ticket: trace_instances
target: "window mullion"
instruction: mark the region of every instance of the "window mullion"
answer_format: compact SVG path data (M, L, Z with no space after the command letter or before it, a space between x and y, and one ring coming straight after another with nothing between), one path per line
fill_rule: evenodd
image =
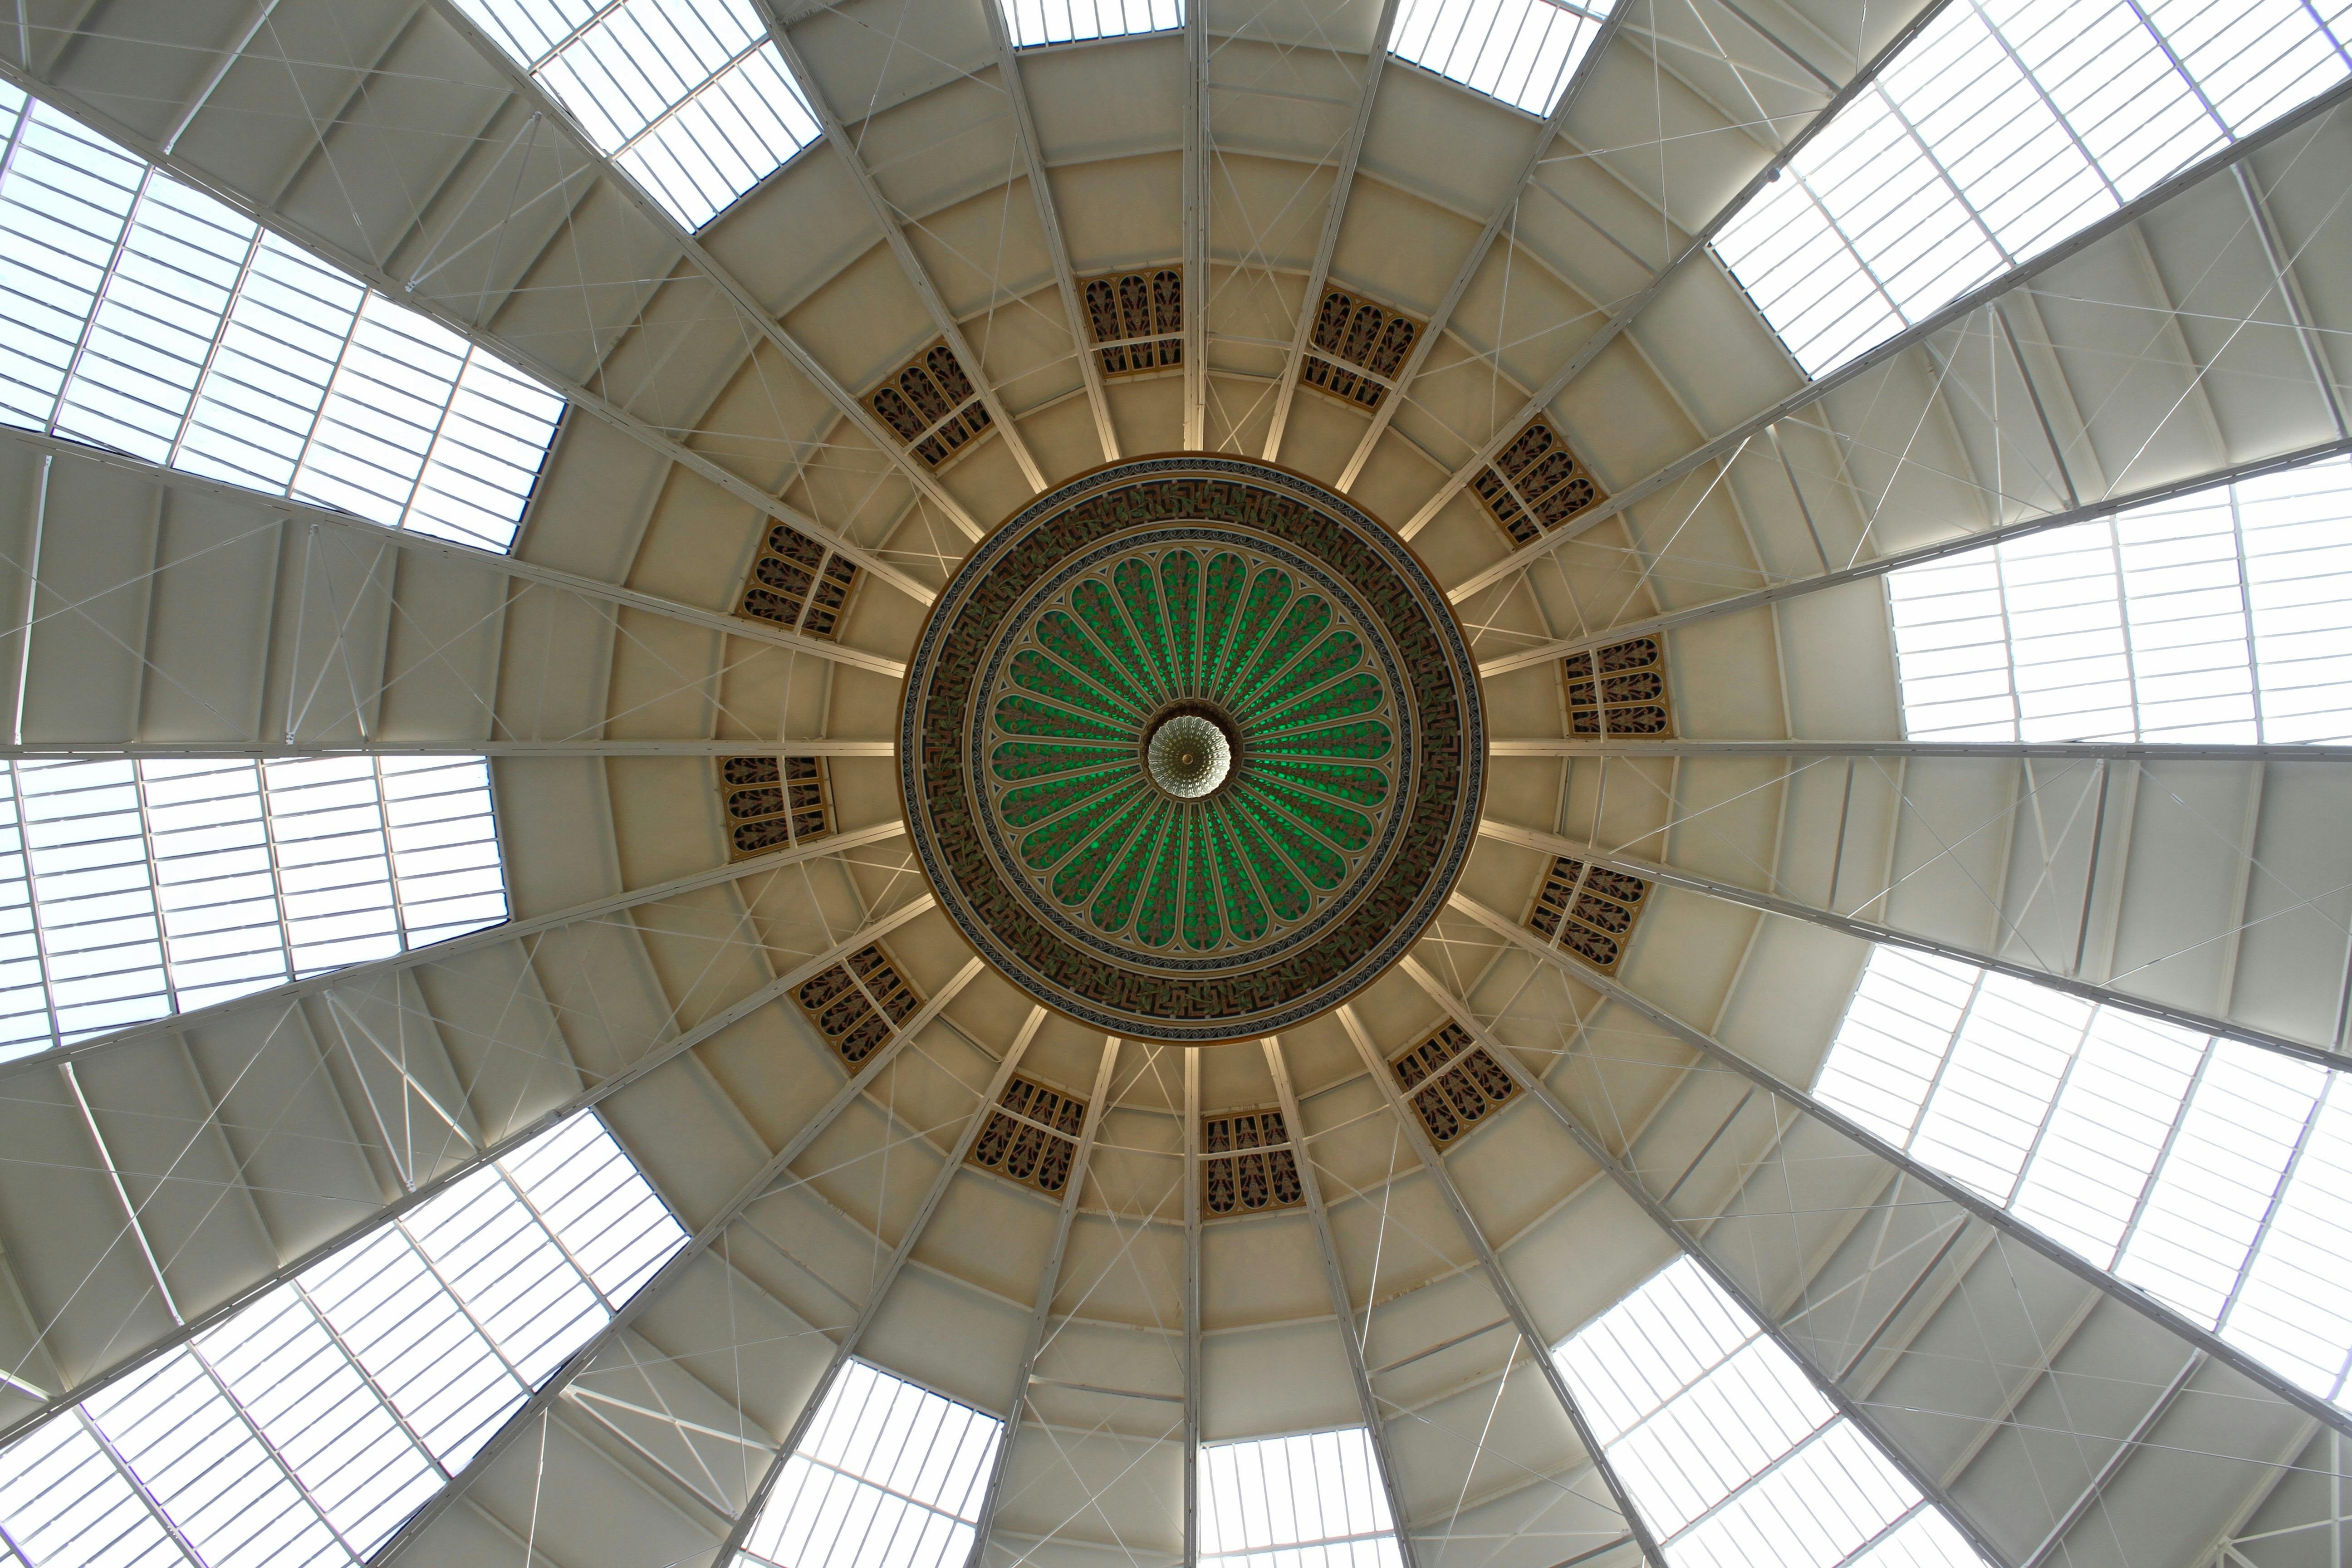
M2018 262L1927 142L1883 84L1874 84L1874 89L1897 123L1902 127L1924 159L1935 172L1961 210L1967 213L1982 236L2001 258L2005 267L2013 268Z
M2133 616L2119 528L2114 513L2107 518L2107 531L2116 586L2116 601L2125 653L2126 683L2132 715L2133 739L2144 742L2147 735L2142 711Z
M2123 196L2097 158L2092 153L2069 117L2059 108L2036 73L2025 64L2006 34L1985 12L1981 0L1969 0L1970 7L2073 144L2091 172L2099 179L2118 208L2125 204Z
M2324 1078L2277 1179L2227 1298L2215 1319L2216 1332L2224 1330L2261 1256L2288 1190L2294 1181L2323 1113L2336 1075L2331 1071Z
M79 1403L72 1407L76 1418L159 1527L163 1529L189 1563L199 1568L210 1568L206 1559L199 1552L100 1427Z
M58 395L42 433L55 437L61 417L70 399L79 368L100 317L108 301L156 170L149 163L142 174L116 240L67 364Z
M528 1394L535 1387L507 1354L505 1348L475 1312L471 1305L454 1289L433 1258L409 1227L405 1216L395 1222L420 1263L450 1302L481 1339L518 1387Z
M237 274L191 388L188 404L163 459L163 466L176 468L181 465L184 446L229 331L231 319L249 282L267 232L257 224Z
M2240 605L2243 623L2243 637L2254 716L2256 742L2264 744L2269 740L2261 666L2256 641L2254 615L2251 598L2251 578L2239 486L2232 484L2226 487L2231 522L2231 530L2237 567Z
M147 877L147 889L153 918L168 1014L175 1016L181 1012L170 936L166 925L159 880L160 863L149 810L143 762L134 758L130 763L133 775L133 793Z
M1918 1135L1939 1088L1958 1050L1964 1035L1990 977L1990 971L1979 970L1971 984L1969 996L1948 1037L1946 1047L1922 1095L1911 1123L1898 1147L1907 1152Z
M2094 1005L2087 1013L2074 1047L2049 1099L2033 1136L2001 1205L2005 1210L2013 1207L2057 1114L2074 1071L2087 1051L2091 1032L2100 1016L2101 1008Z
M609 1315L617 1310L589 1271L546 1218L539 1206L514 1179L502 1163L494 1163L494 1168L516 1200L531 1217L536 1226L586 1285Z
M299 1300L352 1370L425 1461L445 1481L452 1476L389 1394L352 1349L344 1336L298 1279L289 1281Z
M2164 56L2173 72L2196 100L2206 115L2219 130L2225 142L2236 141L2233 130L2219 111L2196 78L2189 72L2166 36L2151 20L2140 0L2125 0L2125 4Z
M2218 1051L2218 1042L2209 1036L2196 1068L2178 1107L2135 1203L2126 1226L2114 1249L2108 1266L2111 1271L2119 1269L2136 1235L2167 1163L2189 1115L2209 1068Z
M356 1564L363 1563L365 1554L353 1547L306 1484L207 1358L198 1343L191 1342L187 1348L190 1355L256 1442L268 1454L274 1465Z
M1812 1447L1839 1423L1834 1414L1832 1417L1688 1521L1673 1534L1660 1542L1662 1547L1670 1545L1719 1513Z
M388 792L382 752L371 757L376 812L384 847L384 862L398 950L405 953L410 948L404 883L400 870L387 805Z
M363 289L320 390L318 405L311 414L309 427L303 434L299 449L286 487L286 493L290 497L299 491L320 425L336 395L352 345L358 336L373 290Z

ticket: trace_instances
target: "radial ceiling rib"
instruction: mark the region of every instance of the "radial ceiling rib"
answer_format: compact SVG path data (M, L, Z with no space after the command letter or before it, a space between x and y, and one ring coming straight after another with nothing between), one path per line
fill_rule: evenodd
M2344 403L2326 364L2323 338L2304 299L2280 240L2269 204L2243 163L2233 166L2232 174L2242 195L2284 309L2294 323L2305 364L2316 390L2327 408L2339 437L2352 437L2352 425L2347 425Z
M59 1062L78 1059L125 1044L200 1027L243 1012L279 1008L295 1000L362 984L415 968L443 963L469 953L698 890L895 838L904 832L903 821L892 820L833 835L720 867L542 915L496 925L470 934L364 963L354 964L229 1000L117 1030L44 1052L0 1063L0 1079ZM926 893L878 920L852 942L866 942L933 907Z
M1184 336L1182 450L1205 450L1207 308L1212 293L1209 276L1209 226L1213 180L1209 81L1212 52L1202 4L1185 6L1184 23L1187 76L1183 126L1182 187L1181 209L1183 250Z
M1182 1561L1186 1568L1198 1568L1201 1545L1199 1459L1202 1423L1201 1414L1202 1332L1201 1126L1200 1049L1188 1047L1183 1054L1183 1218L1184 1238L1182 1314L1184 1322L1182 1423ZM1204 9L1195 1L1192 10Z
M1470 1211L1417 1114L1403 1101L1392 1072L1349 1005L1344 1005L1336 1012L1370 1079L1398 1123L1477 1258L1484 1276L1501 1302L1584 1449L1636 1545L1651 1568L1665 1568L1666 1563L1654 1532L1633 1503L1603 1447L1568 1385L1547 1341Z
M370 1560L372 1568L387 1568L410 1551L447 1508L482 1478L503 1449L539 1418L598 1357L758 1201L789 1179L791 1166L984 967L975 957L941 987L939 994L902 1024L893 1024L889 1037L836 1092L680 1249L617 1310L604 1327L551 1375L448 1483L419 1510ZM757 1510L750 1506L740 1514L730 1542L737 1545ZM975 1131L988 1106L984 1101L971 1121ZM952 1162L945 1169L943 1179L959 1168ZM778 1464L790 1449L779 1449Z
M1034 1038L1044 1010L1037 1009L1002 1058L897 1246L875 1274L864 1305L834 1348L831 1357L738 1513L712 1563L721 1568L734 1562L788 1462L802 1447L827 1396L884 1305L891 1289L954 1180L962 1172L971 1149ZM975 957L967 967L966 976L982 967Z
M928 605L934 592L888 563L604 397L523 346L477 324L438 299L418 291L368 259L317 235L174 153L170 153L71 92L0 59L0 75L46 104L250 217L268 231L318 257L474 344L514 364L584 410L654 452L720 488L763 514L818 539L897 590ZM976 538L976 531L966 520L959 523ZM481 47L496 53L496 46L482 38Z
M560 1122L610 1099L931 908L927 895L867 924L839 943L667 1040L655 1041L631 1064L471 1149L465 1157L418 1181L358 1222L240 1288L232 1296L186 1318L134 1353L50 1396L41 1407L0 1428L1 1444L72 1404L83 1401L225 1321L264 1293L392 1223L495 1161L507 1157ZM818 851L803 847L685 879L625 900L609 900L560 916L565 921L606 918L652 900L702 889L749 872L771 871L814 858ZM260 994L268 1006L281 1007L302 995L331 994L338 980L350 986L352 970ZM20 1069L87 1055L87 1047L113 1043L122 1037L113 1037L0 1065L0 1079L18 1078ZM193 1018L202 1023L255 1004L256 998L247 998L165 1022L170 1026ZM444 944L448 950L478 951L494 937L513 935L512 927ZM363 967L362 980L417 965L404 959ZM553 929L557 916L531 924L531 935ZM934 1015L968 977L963 978L922 1017ZM869 830L880 840L898 828ZM166 1026L148 1026L139 1033L162 1033ZM425 1020L408 1020L412 1030Z
M1517 1052L1494 1036L1474 1013L1418 962L1408 956L1402 963L1405 973L1513 1079L1627 1195L1740 1306L1803 1371L1819 1392L1867 1435L1899 1468L1916 1490L1940 1509L1990 1563L2006 1563L2007 1558L1944 1487L1884 1430L1866 1404L1854 1398L1786 1332L1776 1317L1741 1281L1727 1272L1557 1097L1547 1081L1527 1069Z
M1002 1500L1036 1363L1043 1348L1071 1230L1081 1199L1090 1159L1110 1093L1121 1042L1112 1037L1104 1042L1067 1180L1058 1205L1052 1241L1041 1269L1022 1352L1006 1404L1005 1430L993 1458L967 1568L982 1568ZM1044 1008L1034 1010L1021 1037L1025 1041L1042 1020Z
M1087 350L1090 339L1061 220L1043 162L1039 140L1018 57L1000 4L986 0L981 5L996 53L999 80L1012 111L1017 150L1033 198L1064 308L1066 323L1084 384L1104 462L1117 462L1121 455L1110 413L1099 359Z
M1452 906L1515 947L1563 972L1570 979L1630 1008L1711 1061L1755 1086L1994 1230L2000 1237L2042 1257L2267 1393L2337 1432L2352 1436L2352 1415L2311 1394L2173 1310L2020 1222L2012 1215L1902 1152L1679 1018L1464 893L1454 893Z
M1585 83L1611 47L1633 0L1617 0L1569 83L1534 138L1521 166L1470 247L1396 375L1391 392L1381 400L1335 484L1339 490L1350 491L1399 407L1408 399L1412 384L1439 338L1446 333L1452 314L1478 274L1497 236L1517 208L1518 202L1580 97Z
M1314 1233L1338 1330L1342 1339L1360 1409L1372 1447L1404 1568L1419 1568L1419 1557L1388 1438L1386 1424L1371 1384L1355 1311L1339 1263L1307 1141L1306 1125L1279 1039L1269 1037L1262 1046L1282 1114L1297 1152L1296 1163L1308 1220Z
M1310 268L1292 342L1276 394L1262 456L1268 463L1278 460L1283 438L1346 213L1364 140L1370 123L1401 0L1382 0L1364 66L1353 119L1340 146L1323 226Z
M961 505L781 323L747 288L661 205L646 193L632 176L604 155L569 113L451 0L426 0L426 4L509 83L509 90L536 114L562 129L579 157L624 195L681 254L732 302L735 309L795 366L900 474L970 537L977 540L982 531Z
M1749 757L1771 759L1885 758L2095 761L2352 762L2352 745L2293 742L2251 743L2120 742L1981 742L1657 739L1590 740L1580 738L1536 737L1490 741L1491 756L1635 760L1687 757Z
M884 758L895 755L895 742L887 741L731 739L622 739L575 741L512 741L415 742L373 740L347 745L224 742L129 742L117 739L45 741L0 744L0 758L80 758L273 759L367 756L425 756L518 758L671 756L730 757L742 755Z
M1689 262L1706 252L1717 236L1763 186L1778 179L1783 170L1845 106L1872 87L1884 69L1945 9L1951 0L1929 0L1856 74L1828 99L1746 184L1635 293L1612 310L1607 320L1572 353L1566 363L1496 427L1495 432L1399 530L1405 537L1413 538L1528 422L1541 414L1630 326ZM1788 48L1770 34L1749 23L1757 33L1786 54Z
M1487 818L1480 823L1483 835L1549 855L1568 857L1764 912L1791 918L1867 941L1956 960L1989 971L2019 978L2060 993L2178 1026L2195 1033L2230 1038L2297 1059L2336 1068L2352 1068L2352 1056L2214 1016L2150 999L1878 922L1862 920L1670 866L1624 856L1561 836Z
M778 15L773 0L752 0L755 9L802 94L824 129L828 143L841 159L911 287L977 390L999 434L1034 492L1045 490L1047 482L981 361L905 234L901 216L882 193L858 147Z
M904 661L748 618L736 616L522 560L366 521L340 510L274 496L33 432L0 427L0 438L55 457L64 457L134 474L149 484L187 493L227 498L303 527L333 531L353 539L679 622L728 636L767 644L897 679L905 677Z
M2352 100L2352 79L2345 80L2283 116L2149 188L2146 193L2073 235L2011 268L1770 406L1698 447L1470 577L1450 592L1457 605L1516 573L1605 521L1658 493L1712 461L1728 458L1775 426L1906 353L2016 294L2042 275L2112 236L2124 232L2178 196L2294 133L2315 126ZM1456 489L1471 476L1475 463L1458 470L1446 483ZM1948 363L1939 361L1934 380L1939 386L1949 375ZM2094 516L2116 508L2105 500L2091 503Z
M1493 677L1636 637L1888 575L1904 568L2080 523L2352 453L2352 440L2342 439L2221 467L2189 477L1984 529L1818 574L1690 605L1601 631L1549 641L1493 657L1480 664L1481 677ZM1457 605L1514 569L1507 562L1448 592ZM1838 744L1845 742L1757 742L1759 746ZM1990 742L1978 754L2011 754ZM1661 741L1642 743L1664 748L1686 742ZM2291 747L2286 749L2300 755L2312 748ZM1536 742L1515 741L1497 744L1524 745ZM1695 742L1690 744L1715 745L1729 742ZM1539 552L1546 547L1540 542L1530 549Z

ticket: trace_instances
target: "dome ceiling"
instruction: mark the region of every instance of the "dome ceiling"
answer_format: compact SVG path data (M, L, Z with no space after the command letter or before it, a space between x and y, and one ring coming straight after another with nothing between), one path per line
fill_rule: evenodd
M943 906L982 955L1041 1002L1126 1038L1179 1044L1257 1038L1318 1016L1379 978L1437 914L1475 839L1486 762L1475 666L1443 594L1382 525L1313 483L1258 464L1169 458L1117 464L1055 490L992 531L950 581L911 658L899 743L899 776L914 847Z
M25 1036L0 1077L0 1564L152 1561L1110 1568L1317 1554L1327 1568L2305 1566L2338 1531L2345 1386L2347 755L2330 692L2352 369L2352 92L2328 8L1687 0L1033 5L1028 1L29 0L0 47L16 117L0 188L5 256L39 258L41 318L14 314L0 468L0 604L19 605L0 889ZM487 774L509 921L337 969L307 964L294 766L368 770L389 858L457 847L415 778ZM259 839L236 931L284 947L286 983L210 991L194 770L239 766ZM1247 997L1171 977L1328 951L1323 967ZM138 1023L99 1017L133 939L154 949ZM1139 518L1086 508L1157 484L1220 497ZM1315 1474L1313 1510L1237 1504ZM1308 538L1239 503L1264 494L1316 521ZM380 1463L318 1441L330 1407Z

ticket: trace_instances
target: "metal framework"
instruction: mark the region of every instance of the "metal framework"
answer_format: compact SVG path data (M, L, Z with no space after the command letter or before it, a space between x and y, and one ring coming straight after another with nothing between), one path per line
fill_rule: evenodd
M1419 1556L1387 1436L1386 1424L1371 1384L1358 1320L1338 1258L1298 1101L1278 1037L1267 1037L1261 1045L1286 1126L1290 1130L1298 1156L1297 1163L1306 1207L1332 1302L1335 1322L1342 1339L1359 1405L1378 1466L1404 1568L1419 1568Z
M905 234L900 216L882 193L857 144L791 37L772 0L751 0L803 99L817 116L828 142L845 165L903 272L949 347L971 378L999 434L1034 492L1044 490L1047 483L984 367Z
M1549 1345L1467 1206L1418 1117L1403 1100L1390 1068L1349 1006L1342 1005L1337 1014L1371 1082L1377 1087L1391 1114L1396 1119L1479 1262L1479 1266L1578 1437L1643 1558L1654 1568L1663 1568L1666 1561L1653 1532L1639 1513L1551 1354Z

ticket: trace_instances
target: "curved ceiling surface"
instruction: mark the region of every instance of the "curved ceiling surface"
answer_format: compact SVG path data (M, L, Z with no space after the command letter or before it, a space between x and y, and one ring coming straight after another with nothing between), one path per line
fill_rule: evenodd
M7 825L0 843L0 1561L1103 1568L1298 1560L1356 1568L2309 1567L2341 1531L2352 1109L2346 1097L2352 479L2352 37L2329 5L1804 0L1317 0L1073 7L975 0L28 0L0 29L0 574ZM1105 496L1157 483L1285 498L1331 530L1310 541L1198 500L1022 552ZM1215 1012L1188 964L1257 973L1327 942L1328 964Z

